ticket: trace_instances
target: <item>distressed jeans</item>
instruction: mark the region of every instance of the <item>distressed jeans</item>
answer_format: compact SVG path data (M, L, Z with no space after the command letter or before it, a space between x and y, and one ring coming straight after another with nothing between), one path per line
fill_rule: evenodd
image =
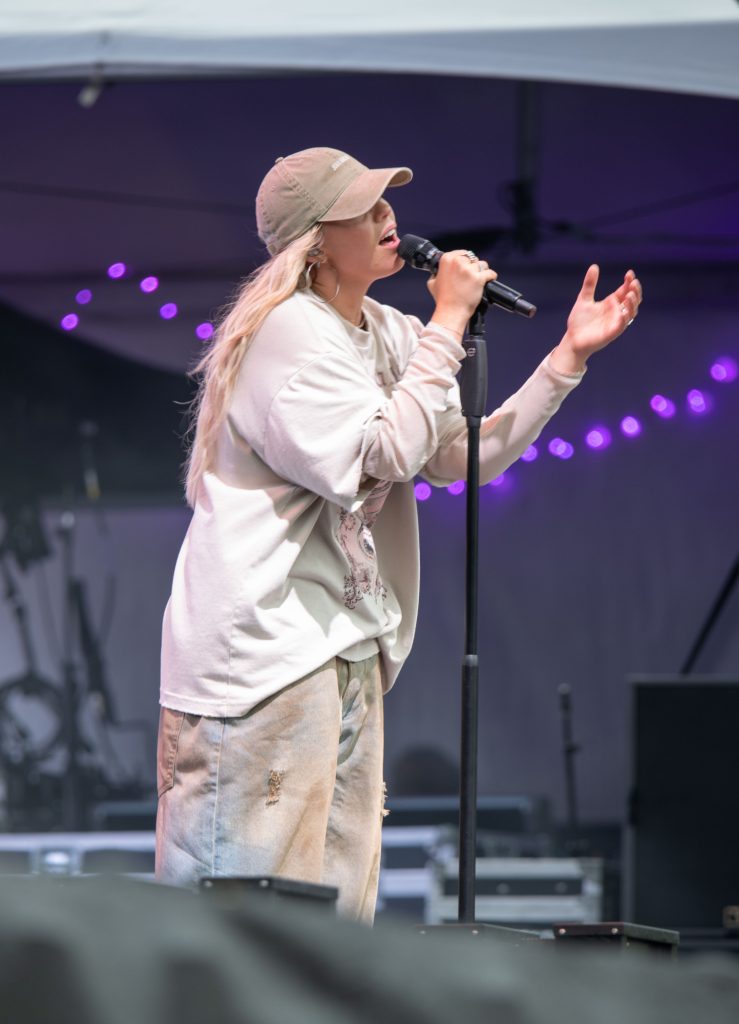
M241 717L214 718L161 708L157 756L158 791L156 877L169 884L192 885L202 876L240 876L273 875L339 887L338 913L371 923L376 903L384 797L383 774L383 702L378 654L364 661L349 662L338 657L281 691Z

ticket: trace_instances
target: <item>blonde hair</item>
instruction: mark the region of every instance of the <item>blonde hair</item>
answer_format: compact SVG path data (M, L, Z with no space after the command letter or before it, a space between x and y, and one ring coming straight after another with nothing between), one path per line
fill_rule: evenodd
M271 310L290 296L299 286L308 261L309 250L321 247L321 227L320 223L291 243L281 252L256 269L242 284L234 300L224 311L207 351L191 372L191 376L200 376L198 390L190 408L190 423L186 435L189 445L185 466L185 491L188 504L194 508L200 482L204 473L212 467L218 432L225 418L243 358L255 333Z

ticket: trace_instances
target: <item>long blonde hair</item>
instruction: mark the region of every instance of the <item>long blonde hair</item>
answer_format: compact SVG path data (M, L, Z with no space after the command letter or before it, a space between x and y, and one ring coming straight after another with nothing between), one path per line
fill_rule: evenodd
M188 504L194 508L201 477L212 466L218 432L225 418L242 360L254 335L270 311L290 296L299 286L308 261L309 250L320 248L322 226L318 224L259 267L244 281L232 303L226 308L214 333L208 350L191 372L192 376L200 376L198 390L190 408L190 424L186 436L191 439L185 465L185 491Z

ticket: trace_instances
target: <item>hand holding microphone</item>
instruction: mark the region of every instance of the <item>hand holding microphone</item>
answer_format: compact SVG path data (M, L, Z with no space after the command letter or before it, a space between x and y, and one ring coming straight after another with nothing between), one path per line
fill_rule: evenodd
M434 275L428 287L438 304L434 319L443 324L443 316L452 315L455 323L464 320L457 328L462 332L483 297L489 304L529 317L535 315L537 308L523 298L520 293L498 281L496 272L490 270L487 263L479 260L471 251L459 250L444 253L427 240L413 235L406 235L401 239L397 254L416 269L422 269Z
M481 301L484 285L497 277L496 272L490 269L488 263L463 250L453 250L440 255L436 271L426 284L436 303L433 320L462 335L470 318Z

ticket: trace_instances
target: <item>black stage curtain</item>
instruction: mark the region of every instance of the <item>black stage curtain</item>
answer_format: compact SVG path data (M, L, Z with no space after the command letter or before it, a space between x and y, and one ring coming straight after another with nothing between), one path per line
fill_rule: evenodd
M0 305L0 333L3 350L3 371L0 377L0 476L3 501L16 503L42 499L63 499L83 493L84 459L82 425L93 424L92 444L103 493L108 497L161 497L176 501L181 498L180 473L184 452L182 438L185 427L185 405L193 395L193 383L185 376L146 367L52 329L8 307Z

